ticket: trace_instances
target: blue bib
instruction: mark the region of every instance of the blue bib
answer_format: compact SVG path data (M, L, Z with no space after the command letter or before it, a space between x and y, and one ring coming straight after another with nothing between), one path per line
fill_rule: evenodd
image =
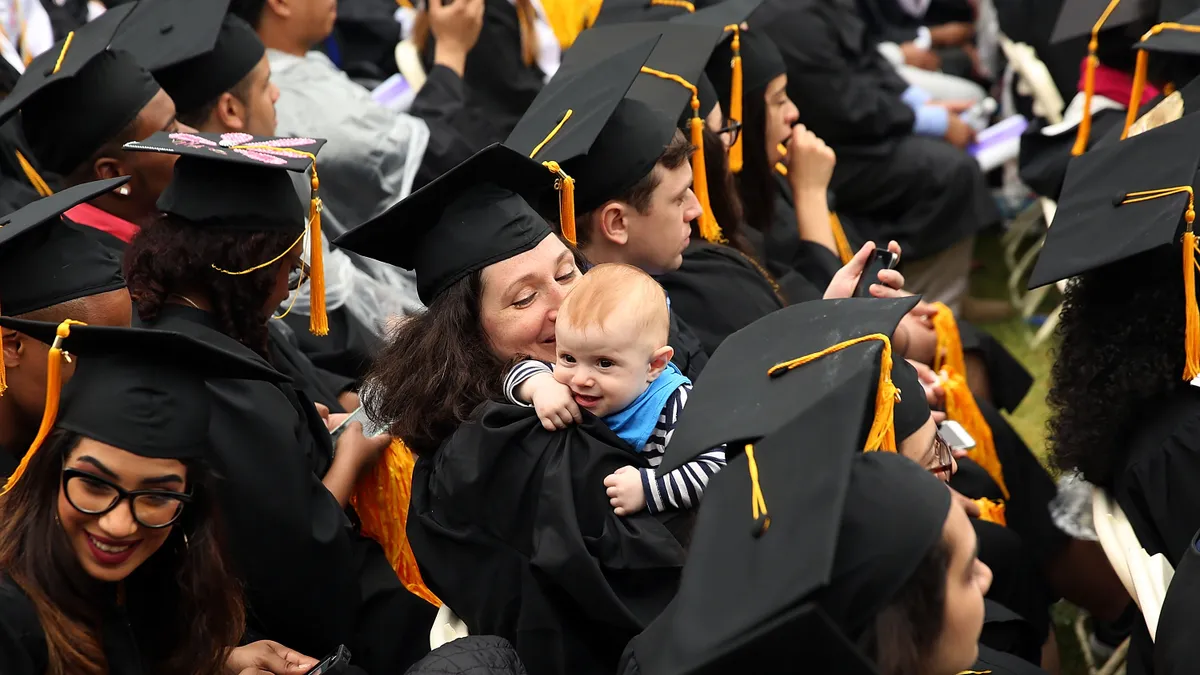
M653 433L668 399L675 390L689 381L673 363L668 363L667 369L632 403L624 409L603 418L607 426L617 435L632 446L636 452L642 452L647 441Z

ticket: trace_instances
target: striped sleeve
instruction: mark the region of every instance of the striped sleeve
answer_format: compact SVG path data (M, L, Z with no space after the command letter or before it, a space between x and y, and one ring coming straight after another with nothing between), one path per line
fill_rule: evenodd
M724 445L705 452L678 469L660 477L654 468L641 469L647 510L652 513L659 513L666 510L689 510L697 507L710 478L723 468L726 464ZM691 390L690 384L684 384L669 399L652 437L647 443L646 450L647 458L653 467L660 464L667 445L672 437L677 420Z
M516 393L517 388L526 381L535 375L543 373L553 373L553 368L549 364L533 359L517 362L510 370L506 376L503 385L505 396L511 403L531 408L532 403L518 399Z

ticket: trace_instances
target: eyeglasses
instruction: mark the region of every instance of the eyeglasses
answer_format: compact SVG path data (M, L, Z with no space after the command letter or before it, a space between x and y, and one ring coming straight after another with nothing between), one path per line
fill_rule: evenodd
M726 125L717 131L718 135L725 134L729 134L729 145L736 143L742 129L742 122L734 120L729 120Z
M309 264L300 259L289 272L288 283L288 288L289 292L298 290L306 280L311 277L311 270Z
M172 525L180 516L185 505L191 503L192 495L164 490L140 490L128 491L108 480L87 472L64 467L62 477L62 487L68 501L78 512L94 516L101 516L113 511L122 501L129 500L134 520L141 526L151 529L159 529Z
M933 456L933 461L928 470L944 482L949 482L953 471L954 464L952 451L949 445L942 436L939 429L935 434L930 450Z

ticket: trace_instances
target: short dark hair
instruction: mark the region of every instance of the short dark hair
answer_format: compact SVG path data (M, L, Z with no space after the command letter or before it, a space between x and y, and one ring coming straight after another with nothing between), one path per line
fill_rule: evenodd
M264 10L266 6L267 0L232 0L229 7L228 12L244 20L257 30L259 27Z
M137 135L137 129L141 116L140 110L138 114L118 134L103 145L84 161L63 177L68 186L78 185L99 179L94 172L95 163L102 158L122 158L125 152L123 147L127 142L143 140Z
M224 93L222 93L192 111L178 111L177 116L178 121L194 128L200 129L206 124ZM231 95L243 104L247 104L250 97L250 91L252 71L227 91Z
M876 664L881 675L902 675L909 673L921 672L944 628L947 580L951 553L949 544L943 537L929 550L912 575L887 606L877 614L857 641L858 646Z
M628 204L643 215L649 209L652 196L661 181L661 174L656 170L660 166L668 170L676 169L689 160L696 148L678 128L657 160L654 168L636 183L621 194L607 201L616 201ZM591 224L601 208L597 208L577 219L586 225L577 229L577 242L580 247L586 247L591 241Z

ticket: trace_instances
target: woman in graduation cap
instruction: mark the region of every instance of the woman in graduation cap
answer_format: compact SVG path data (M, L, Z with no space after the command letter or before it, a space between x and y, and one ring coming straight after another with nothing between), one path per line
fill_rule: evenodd
M227 672L303 673L317 662L274 643L261 642L238 649L246 626L241 588L223 551L222 524L213 496L213 477L206 463L210 403L205 378L242 378L272 382L283 378L270 367L173 332L46 323L0 318L0 325L52 343L48 364L50 388L39 434L0 498L0 661L9 675L50 675L142 672L215 675ZM79 362L60 395L58 387L69 351Z
M425 636L435 609L404 590L378 544L362 536L344 511L357 480L372 467L390 438L366 438L355 422L338 439L335 456L327 425L301 385L227 381L212 385L216 396L212 417L213 463L225 477L217 492L223 506L240 517L230 524L230 550L254 608L251 629L307 653L325 655L344 642L369 672L402 670L429 651ZM127 253L126 275L142 326L179 331L267 364L268 323L289 292L312 275L313 333L322 333L322 240L315 168L302 201L289 174L310 170L323 140L255 137L245 134L160 134L126 147L126 151L179 154L173 179L158 201L162 215L139 233Z

